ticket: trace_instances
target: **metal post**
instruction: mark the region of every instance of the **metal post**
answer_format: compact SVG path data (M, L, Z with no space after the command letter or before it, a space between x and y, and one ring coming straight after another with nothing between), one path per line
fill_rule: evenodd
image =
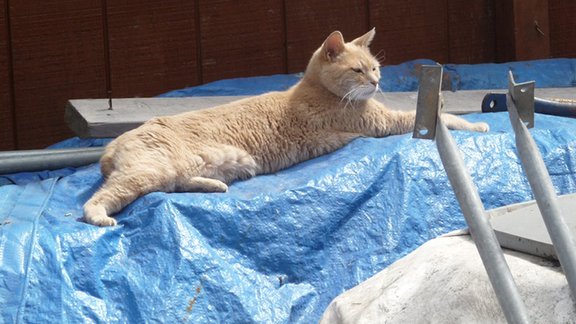
M452 187L458 200L474 241L506 319L510 323L529 323L526 308L521 298L494 232L488 220L477 190L470 176L466 170L463 160L450 133L442 121L439 114L439 98L442 75L442 66L423 66L421 75L415 128L413 138L435 138L438 151ZM428 117L423 120L422 116Z
M507 97L507 104L510 120L515 133L516 144L522 166L532 189L536 201L566 277L572 293L572 299L576 302L576 244L562 216L555 191L542 157L528 129L533 127L534 113L534 82L516 84L510 71L509 76L509 93Z

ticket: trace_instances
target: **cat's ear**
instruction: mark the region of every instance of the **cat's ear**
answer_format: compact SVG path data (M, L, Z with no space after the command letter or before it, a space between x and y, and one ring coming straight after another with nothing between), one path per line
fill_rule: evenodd
M323 51L326 57L329 61L333 60L344 51L345 47L344 40L342 34L338 31L333 31L323 43Z
M372 28L371 30L362 36L359 37L352 41L352 43L358 46L360 46L369 47L371 43L374 38L375 34L375 28Z

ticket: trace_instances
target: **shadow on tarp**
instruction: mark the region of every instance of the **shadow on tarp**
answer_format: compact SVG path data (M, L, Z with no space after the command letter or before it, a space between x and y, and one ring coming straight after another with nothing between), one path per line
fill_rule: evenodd
M332 298L359 283L436 236L466 226L433 142L402 135L378 139L366 138L356 140L340 150L271 175L265 175L231 185L228 194L182 193L152 193L137 200L118 215L119 227L98 228L80 222L83 204L103 181L97 165L42 173L12 175L3 178L17 184L0 186L0 313L3 322L82 322L95 321L118 322L142 322L147 321L205 323L223 322L308 323L317 321ZM486 207L492 208L531 199L532 195L516 155L513 135L506 113L466 115L470 121L487 121L492 131L484 134L457 131L453 133ZM536 115L536 127L532 131L559 194L576 192L576 120L546 115ZM106 143L72 139L55 146L60 147L100 145ZM244 85L250 79L236 82Z

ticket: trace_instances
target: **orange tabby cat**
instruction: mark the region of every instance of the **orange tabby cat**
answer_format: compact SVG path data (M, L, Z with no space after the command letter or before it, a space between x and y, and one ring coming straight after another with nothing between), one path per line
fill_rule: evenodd
M269 93L213 108L153 119L139 127L120 136L109 144L101 160L101 169L105 179L104 184L84 206L84 221L101 226L116 225L116 220L109 217L140 196L155 191L225 192L229 183L239 179L246 179L262 173L271 173L340 148L360 136L379 137L410 132L414 126L415 112L392 111L371 97L377 92L380 75L379 63L368 48L375 34L373 30L346 44L339 31L333 32L313 55L301 81L287 91ZM444 114L442 118L449 128L484 132L489 129L486 123L470 123L456 116Z

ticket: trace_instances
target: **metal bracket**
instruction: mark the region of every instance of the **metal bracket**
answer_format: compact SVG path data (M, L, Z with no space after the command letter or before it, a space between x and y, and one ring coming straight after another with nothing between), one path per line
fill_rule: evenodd
M443 69L441 65L423 65L422 68L419 83L416 114L414 131L413 132L413 138L428 139L434 139L436 134L436 125L441 104L440 94Z
M527 128L534 128L534 94L535 82L533 81L522 83L516 83L513 76L512 71L509 71L508 78L509 76L509 82L507 100L507 108L511 117L517 116L523 121Z

